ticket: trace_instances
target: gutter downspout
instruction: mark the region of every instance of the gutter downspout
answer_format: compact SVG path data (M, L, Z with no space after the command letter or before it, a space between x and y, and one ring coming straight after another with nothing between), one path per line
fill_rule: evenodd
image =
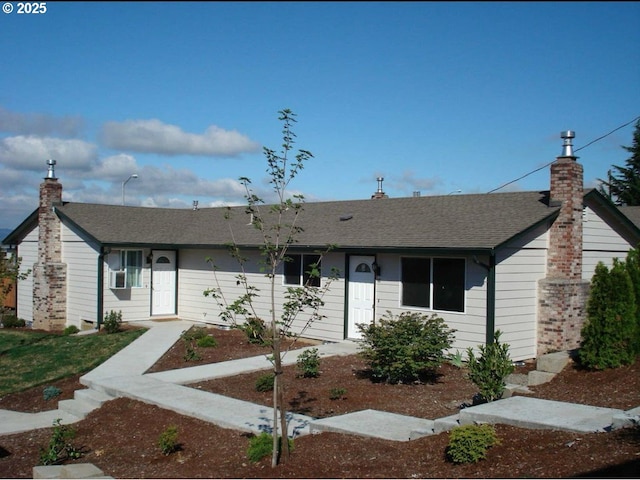
M487 287L486 310L486 327L485 340L486 344L493 344L495 337L495 316L496 282L495 270L496 262L495 252L492 250L489 256L489 265L485 264L479 261L475 255L473 258L474 263L483 267L487 270Z
M103 297L104 293L104 260L106 253L105 248L101 246L100 248L100 252L98 256L97 275L97 318L96 327L99 332L102 322L103 303L104 301Z

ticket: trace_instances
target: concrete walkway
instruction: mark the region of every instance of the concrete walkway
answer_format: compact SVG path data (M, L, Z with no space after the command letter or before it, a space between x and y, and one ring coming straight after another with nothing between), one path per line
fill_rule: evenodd
M180 337L193 323L181 321L150 322L140 324L150 329L135 341L79 380L89 389L77 391L74 400L60 401L58 410L34 414L20 413L0 410L0 435L50 427L55 419L60 418L63 424L76 422L106 401L118 397L128 397L228 428L255 433L272 431L273 410L269 407L226 397L183 386L191 383L270 368L268 360L263 356L150 374L144 374ZM458 425L474 423L502 423L527 428L548 428L582 432L606 431L640 422L640 407L627 411L580 405L518 396L461 410L459 414L439 419L427 419L404 416L392 413L368 410L318 420L303 415L291 414L289 418L289 435L296 436L325 431L333 431L400 441L405 441L446 431ZM317 348L321 357L352 354L358 352L358 343L349 341L306 347ZM289 353L284 359L284 365L294 365L301 350Z

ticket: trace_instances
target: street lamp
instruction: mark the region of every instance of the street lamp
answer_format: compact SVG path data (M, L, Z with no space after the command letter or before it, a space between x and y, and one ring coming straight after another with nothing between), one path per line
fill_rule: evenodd
M125 185L132 179L137 179L138 177L138 175L134 173L135 174L130 175L129 178L122 183L122 204L124 207L125 203Z

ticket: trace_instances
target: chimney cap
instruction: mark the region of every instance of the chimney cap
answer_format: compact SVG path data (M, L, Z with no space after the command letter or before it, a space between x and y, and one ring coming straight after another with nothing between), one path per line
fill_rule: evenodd
M563 148L561 156L564 157L574 157L572 139L575 138L575 132L571 130L561 131L560 135L563 140Z
M44 179L56 179L55 175L54 166L56 165L57 161L53 159L49 159L47 160L48 170L47 175Z

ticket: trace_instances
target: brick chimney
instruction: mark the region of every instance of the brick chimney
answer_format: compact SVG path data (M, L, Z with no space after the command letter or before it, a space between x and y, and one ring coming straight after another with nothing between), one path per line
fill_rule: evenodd
M582 279L583 225L583 168L573 154L572 140L575 136L573 131L565 131L560 134L564 141L562 153L551 166L550 191L550 207L560 206L559 214L549 229L546 277L539 282L538 356L550 352L571 350L579 347L581 338L580 333L584 322L585 308L588 294L589 282Z
M385 179L382 177L378 177L377 180L378 184L378 188L376 192L371 196L371 199L377 199L388 198L388 194L387 196L382 189L382 183Z
M33 328L48 330L62 330L66 323L66 264L62 263L61 234L60 222L54 211L54 207L62 203L62 187L54 173L55 160L48 160L48 174L40 185L39 196L38 223L39 232L38 245L38 260L33 269Z

